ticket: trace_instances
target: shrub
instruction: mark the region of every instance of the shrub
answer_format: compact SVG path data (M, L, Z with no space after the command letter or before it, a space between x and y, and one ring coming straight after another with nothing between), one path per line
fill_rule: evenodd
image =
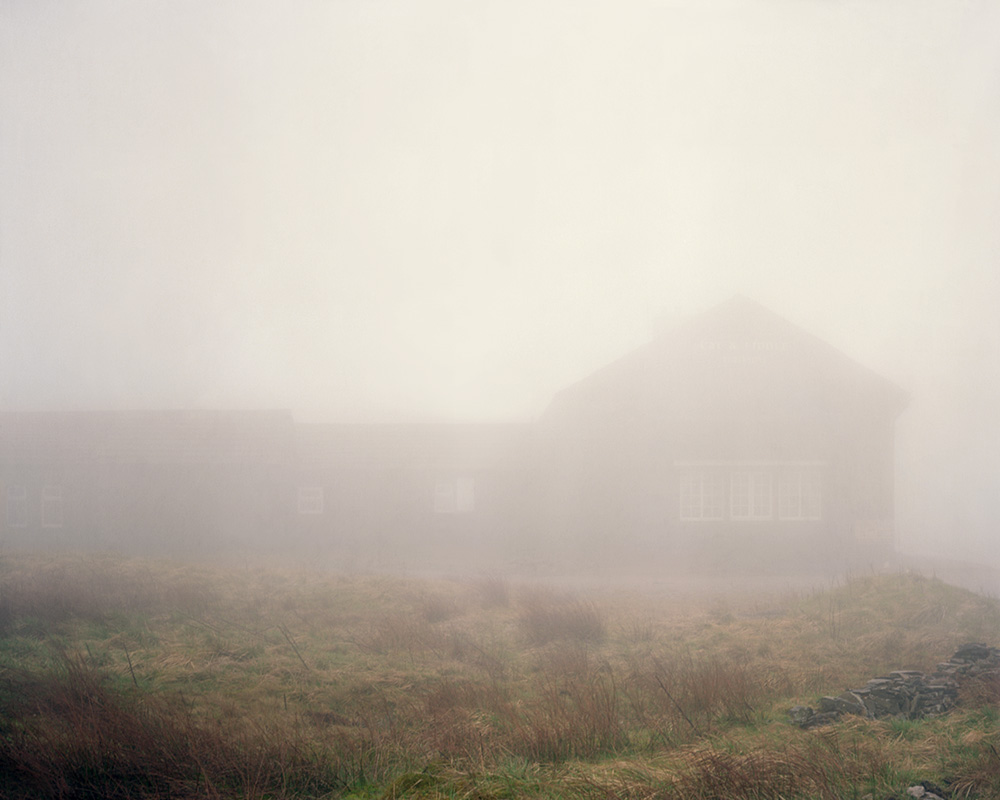
M196 719L180 697L150 695L116 687L82 658L61 654L58 669L47 675L18 675L8 672L0 699L0 715L6 729L0 740L0 796L7 798L65 797L138 798L164 798L181 796L236 797L286 796L286 792L329 792L378 775L372 768L379 744L353 733L333 733L337 744L326 748L328 758L318 761L302 729L274 720L236 718L225 722Z
M556 640L568 640L580 642L599 643L606 638L606 626L602 613L593 603L569 598L559 598L549 593L537 591L530 594L522 600L522 608L518 620L519 627L526 640L532 645L543 645Z
M510 586L506 579L498 575L488 575L483 577L477 582L476 587L482 606L488 608L507 607L510 602Z

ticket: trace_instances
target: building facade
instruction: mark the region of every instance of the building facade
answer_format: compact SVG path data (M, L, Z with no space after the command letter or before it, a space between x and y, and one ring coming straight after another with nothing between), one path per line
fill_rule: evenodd
M329 556L336 562L359 567L399 566L432 552L497 569L540 563L650 565L765 569L786 564L861 563L886 558L893 546L894 422L907 400L899 388L752 301L737 296L559 392L537 423L518 425L325 425L296 423L289 412L162 411L0 414L0 541L7 547L49 546L94 547L180 554L205 549L279 550Z
M828 345L746 298L737 297L669 332L557 394L539 424L548 450L548 525L572 535L617 538L615 530L628 530L625 540L641 553L661 550L668 556L708 566L818 559L882 559L892 550L894 535L894 427L907 399L900 389Z

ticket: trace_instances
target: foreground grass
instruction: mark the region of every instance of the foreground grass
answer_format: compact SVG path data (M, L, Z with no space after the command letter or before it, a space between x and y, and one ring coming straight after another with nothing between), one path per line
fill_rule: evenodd
M968 692L960 709L944 718L915 721L851 721L803 732L787 724L786 709L898 668L930 670L964 641L1000 642L1000 606L994 601L915 575L872 576L800 595L700 597L671 593L669 584L647 594L591 596L505 582L495 577L441 582L272 570L228 570L113 558L10 555L0 562L0 797L376 797L477 798L534 797L629 798L902 798L909 784L930 779L959 797L1000 797L1000 732L995 685Z

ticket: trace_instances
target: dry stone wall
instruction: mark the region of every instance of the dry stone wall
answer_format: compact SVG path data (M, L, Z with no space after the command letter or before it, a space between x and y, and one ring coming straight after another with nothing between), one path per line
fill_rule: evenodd
M825 696L820 699L818 711L808 706L796 706L788 711L792 722L805 729L833 722L846 713L873 718L901 717L911 719L940 715L950 710L957 704L960 686L968 680L1000 680L1000 649L979 643L970 643L961 646L949 660L939 664L933 673L905 670L895 671L886 676L870 679L864 687L847 691L837 696Z

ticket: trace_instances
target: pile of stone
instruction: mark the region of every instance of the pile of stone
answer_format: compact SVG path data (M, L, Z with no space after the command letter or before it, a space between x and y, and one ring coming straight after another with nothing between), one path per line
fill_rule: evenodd
M957 704L960 685L969 679L1000 680L1000 649L979 643L962 645L948 661L938 664L935 672L930 674L909 670L894 671L887 676L872 679L862 688L847 691L837 696L825 696L820 699L818 711L806 706L796 706L789 711L792 722L803 729L833 722L846 713L873 718L898 717L912 719L940 715L950 710Z
M907 796L919 800L947 800L951 797L951 793L928 781L925 781L920 784L910 786L907 790Z

